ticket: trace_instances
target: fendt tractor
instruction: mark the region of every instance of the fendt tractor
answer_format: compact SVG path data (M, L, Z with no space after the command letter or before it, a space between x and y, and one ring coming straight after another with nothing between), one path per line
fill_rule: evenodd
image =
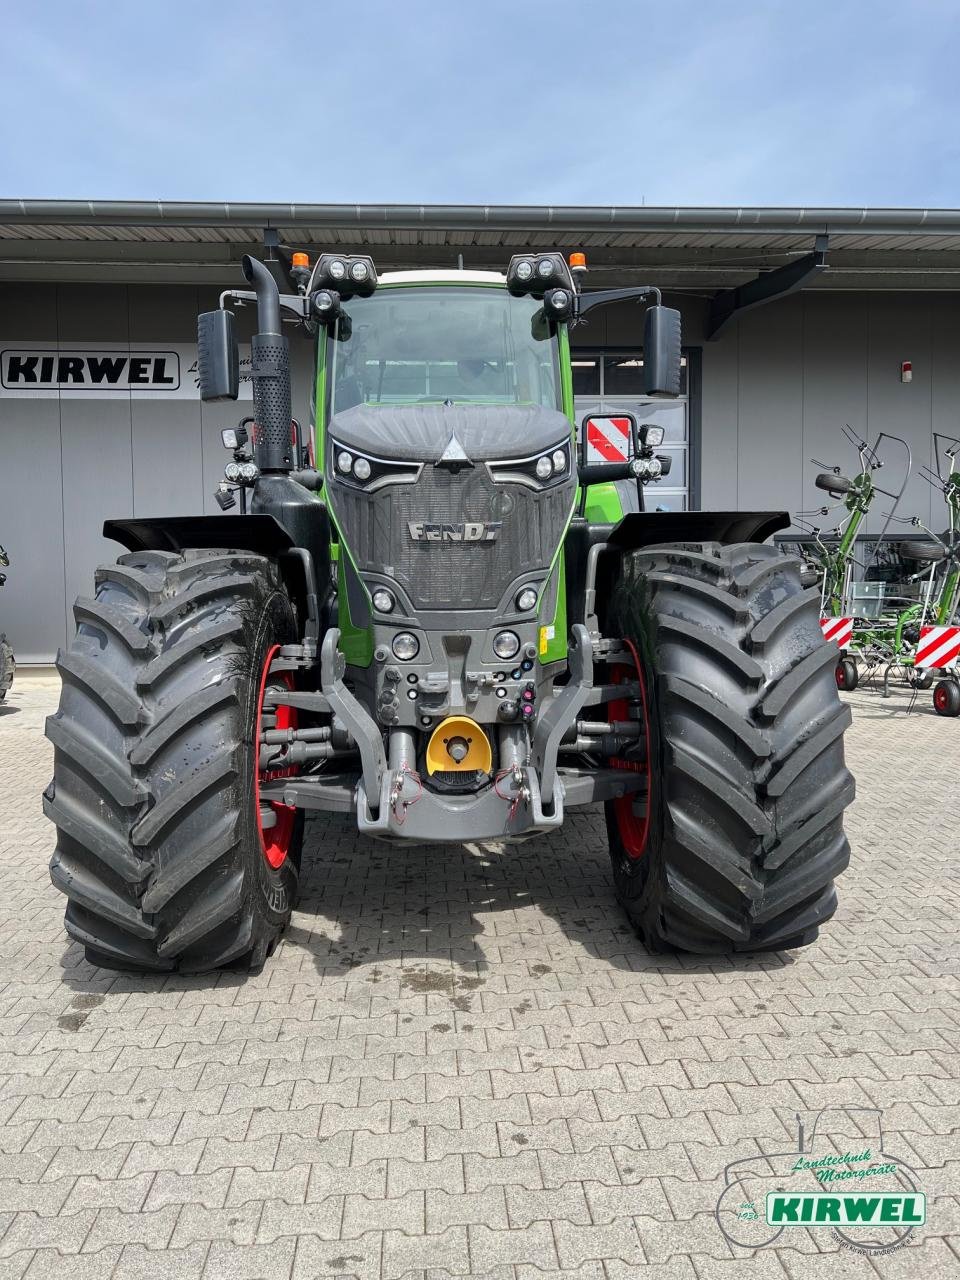
M243 258L246 289L228 291L199 321L199 389L203 401L237 400L240 386L236 307L256 304L258 325L249 349L254 414L222 435L231 454L217 498L232 514L107 520L103 531L128 551L97 572L95 596L76 601L76 636L59 659L63 698L47 726L56 759L43 807L58 829L51 878L67 897L66 930L96 966L164 971L262 964L278 942L296 899L306 812L351 814L361 834L395 842L494 842L504 858L524 839L560 830L569 811L603 802L616 895L647 947L709 953L796 948L811 941L836 908L834 879L850 858L841 819L855 789L844 763L843 734L850 719L835 686L836 649L822 640L817 592L801 585L800 564L764 541L790 518L771 513L621 511L620 492L654 484L670 464L658 431L623 414L589 420L577 445L569 330L590 308L630 297L644 317L642 361L649 396L677 396L681 371L680 317L651 286L585 291L583 256L548 252L513 256L505 273L464 270L377 272L370 257L323 253L311 268L307 255L271 247L265 259ZM314 455L292 416L289 329L310 335L315 351Z

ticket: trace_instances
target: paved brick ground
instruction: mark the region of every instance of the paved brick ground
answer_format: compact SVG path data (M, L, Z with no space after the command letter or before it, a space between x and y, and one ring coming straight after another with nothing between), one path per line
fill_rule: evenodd
M0 1278L269 1278L447 1276L672 1280L808 1280L823 1276L939 1277L960 1275L960 1151L958 886L960 725L931 713L858 692L849 752L861 792L850 820L855 862L842 883L842 910L819 942L804 952L719 963L648 956L624 928L611 896L602 823L595 813L575 819L561 835L501 853L476 847L394 849L359 840L346 823L314 821L309 828L305 894L283 946L260 976L149 980L94 971L61 932L62 901L46 878L53 832L40 814L39 795L51 768L41 723L58 696L54 683L19 683L0 718ZM727 1244L713 1216L725 1166L737 1156L795 1149L796 1121L842 1105L884 1109L885 1149L910 1163L928 1195L928 1224L902 1252L870 1259L841 1249L828 1232L792 1228L756 1254Z

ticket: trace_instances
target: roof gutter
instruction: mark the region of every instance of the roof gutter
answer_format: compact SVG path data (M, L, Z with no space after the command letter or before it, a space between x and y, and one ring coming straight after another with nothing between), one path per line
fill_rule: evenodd
M682 230L721 233L806 233L813 234L939 235L960 232L960 209L901 209L698 207L390 205L279 204L44 200L0 199L0 224L65 224L205 226L259 226L416 229L420 227L487 230L537 229L576 232L614 228L627 232L666 232Z

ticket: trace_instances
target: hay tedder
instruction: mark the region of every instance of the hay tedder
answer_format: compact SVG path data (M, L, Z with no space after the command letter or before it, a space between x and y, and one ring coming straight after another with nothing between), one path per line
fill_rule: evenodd
M76 601L77 634L59 658L63 698L47 729L56 759L44 806L58 833L50 874L67 899L66 929L96 965L157 971L263 963L287 925L296 896L306 813L348 814L362 835L402 842L494 841L506 857L520 840L559 830L572 809L603 803L616 896L647 945L707 953L780 949L808 944L837 907L834 880L849 862L841 818L855 791L842 751L850 714L837 697L834 649L822 639L816 599L801 584L801 565L765 541L790 521L782 512L646 512L641 495L670 465L655 431L641 431L628 413L589 421L577 447L569 331L590 308L626 298L644 306L643 361L647 394L670 397L680 391L680 318L651 287L584 291L584 256L545 251L514 256L503 273L445 269L378 274L371 258L324 252L315 263L283 249L242 261L247 288L228 291L199 324L200 392L206 402L237 399L239 359L233 309L253 304L259 320L252 344L253 419L223 433L230 457L217 499L236 514L110 520L104 531L127 551L97 572L94 593ZM314 467L291 415L289 333L313 343ZM636 481L642 510L623 516L616 485Z
M0 632L0 703L4 700L13 682L16 665L14 653L5 633ZM0 545L0 566L4 568L9 567L9 559L5 550ZM6 583L6 575L0 570L0 587Z
M883 432L871 447L845 427L845 434L858 450L861 471L850 480L835 467L816 476L815 485L828 493L845 512L837 526L826 536L820 527L804 524L812 515L828 515L833 508L803 513L795 523L810 530L807 554L808 565L821 587L823 632L842 649L835 672L839 689L849 691L881 674L883 694L888 697L891 678L897 676L915 690L930 689L939 674L934 696L934 707L941 715L960 715L960 687L956 675L957 654L960 650L960 630L956 626L960 592L960 475L954 469L960 442L935 433L932 441L936 471L922 466L920 474L944 495L949 515L948 528L938 536L916 516L905 520L896 513L910 475L910 447L900 438ZM884 464L879 451L884 440L902 447L906 459L901 482L895 492L877 486L874 473ZM878 494L893 499L878 536L864 537L859 532ZM887 533L894 523L923 531L925 539L899 539Z

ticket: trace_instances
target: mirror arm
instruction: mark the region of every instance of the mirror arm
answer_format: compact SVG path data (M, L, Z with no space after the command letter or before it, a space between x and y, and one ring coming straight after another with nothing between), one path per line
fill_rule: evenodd
M281 309L289 312L296 316L298 320L304 320L310 317L309 299L300 295L279 294L279 301ZM231 289L223 291L220 295L219 303L220 309L226 309L226 302L231 301L241 304L258 302L256 291Z
M578 318L584 313L596 306L619 301L641 301L651 295L655 297L656 305L661 305L662 299L660 289L651 285L643 285L603 290L599 290L592 293L577 294L576 314Z
M627 301L632 300L641 301L651 295L655 297L657 306L661 304L662 298L661 292L658 287L650 285L640 285L597 291L580 295L584 310L589 309L595 306L618 301Z

